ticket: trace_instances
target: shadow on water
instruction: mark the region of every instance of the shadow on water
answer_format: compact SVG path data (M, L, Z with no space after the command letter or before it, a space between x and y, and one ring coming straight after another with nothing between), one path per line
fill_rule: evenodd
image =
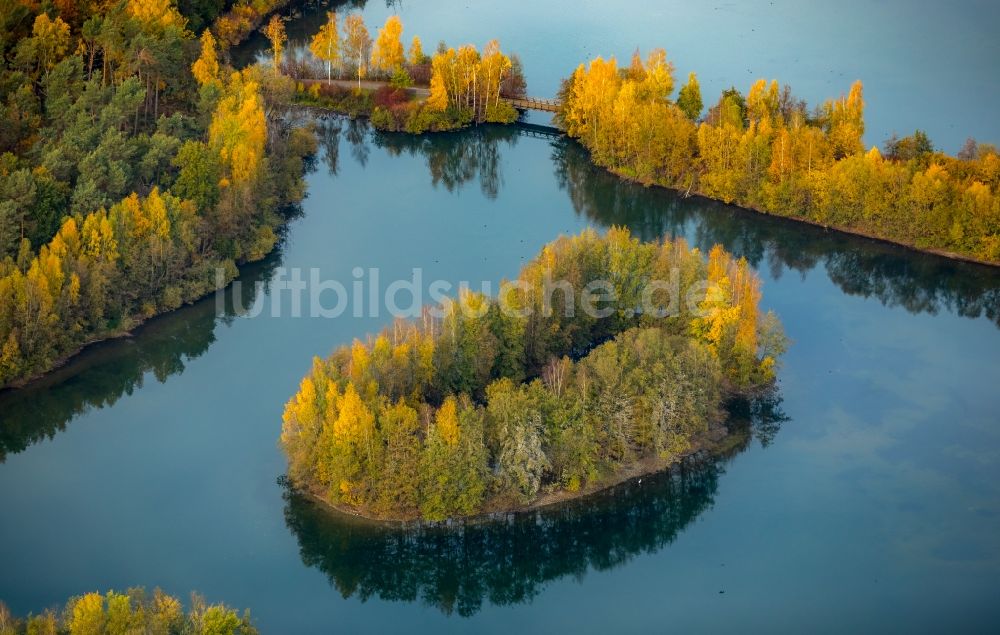
M142 388L150 375L163 384L170 376L184 372L186 362L204 354L215 341L215 329L218 324L228 324L254 302L258 290L265 289L281 259L280 248L265 260L242 267L238 280L242 282L240 307L235 306L233 293L225 293L226 304L221 312L217 311L215 296L211 296L181 309L152 319L129 336L92 345L64 366L22 388L0 392L0 463L10 454L17 453L44 439L54 437L74 418L90 410L112 406L122 397Z
M323 156L322 161L331 176L337 176L340 170L340 141L344 139L354 161L365 168L372 147L380 149L391 157L410 156L424 159L433 187L443 187L450 192L457 192L474 181L478 181L481 192L488 200L495 200L504 186L503 163L503 150L515 146L525 131L519 126L504 126L482 125L461 131L418 135L380 131L373 129L366 119L353 119L339 115L318 115L316 119L316 133Z
M484 126L473 127L467 131L424 135L414 135L378 132L373 135L373 143L395 157L404 154L425 158L433 187L443 186L450 192L459 190L472 181L478 179L482 195L491 200L495 200L504 184L501 143L508 148L516 145L521 135L516 126Z
M639 555L658 552L672 543L699 515L712 507L721 475L728 461L747 448L754 437L766 445L787 419L780 410L780 397L774 394L753 404L734 405L724 446L714 452L691 456L667 471L627 482L585 498L524 513L495 515L483 520L451 526L376 523L336 513L290 490L286 491L285 521L298 540L303 563L320 569L343 597L423 603L449 614L472 616L487 602L499 606L529 602L551 581L571 576L580 579L591 570L602 571L620 567Z
M301 0L290 4L276 13L284 18L288 40L286 45L287 55L292 57L304 55L311 38L327 21L326 12L337 11L341 20L348 13L363 10L368 0ZM251 33L243 42L228 51L229 60L237 68L242 68L270 54L271 45L260 28ZM386 7L398 5L398 0L385 0Z
M876 298L886 306L899 306L912 313L949 311L972 319L983 315L1000 326L1000 271L919 253L778 218L768 217L702 199L686 199L671 191L632 185L590 164L586 151L574 141L524 126L481 126L461 132L419 136L373 132L366 121L324 116L317 121L323 164L332 176L338 173L342 137L353 159L364 166L372 150L424 158L432 184L454 192L477 182L484 196L493 199L504 186L504 151L516 145L522 136L543 137L549 141L557 181L569 197L576 212L598 226L625 225L642 238L653 239L668 234L685 235L703 250L718 242L732 252L746 257L755 268L767 268L776 279L788 269L803 274L822 265L830 279L847 294ZM230 305L222 316L215 315L214 301L210 299L150 321L131 337L93 345L64 367L22 389L0 392L0 460L60 431L74 417L92 408L103 408L141 387L149 372L159 381L184 370L185 361L201 356L213 342L217 318L230 321L236 313ZM266 282L281 259L279 252L264 261L243 269L243 295L254 294L257 282ZM245 296L243 306L251 306L254 298Z
M831 281L847 294L876 299L887 307L901 307L909 312L935 314L945 310L967 318L985 317L1000 327L1000 273L998 269L916 252L902 247L745 210L699 197L686 198L674 191L640 186L623 180L591 164L587 151L574 141L538 126L481 126L462 132L419 136L369 131L367 123L329 116L320 127L328 168L335 175L340 130L344 130L353 156L364 165L361 153L370 143L395 155L423 156L433 185L456 191L477 179L484 196L494 200L504 185L503 148L515 146L521 136L543 138L550 142L557 183L566 191L577 214L602 227L625 225L641 238L651 240L667 235L681 235L703 250L720 243L729 251L745 258L757 269L766 268L776 280L789 270L803 274L822 266Z
M501 515L453 526L375 523L337 513L292 491L286 491L285 521L299 542L303 563L320 569L343 597L422 603L447 613L472 616L487 603L501 606L532 601L548 582L622 566L639 555L657 552L669 546L698 516L712 507L720 478L730 460L747 448L754 437L766 448L786 421L777 394L765 399L730 404L730 435L717 454L693 456L662 474L635 480L582 499L528 513ZM966 317L986 316L996 324L1000 318L997 271L925 255L889 245L760 215L702 199L686 199L672 192L629 184L591 165L585 151L573 141L560 138L550 140L558 183L567 192L577 213L599 226L625 225L647 240L670 234L686 236L703 250L718 242L779 278L787 269L804 274L820 266L845 293L875 298L887 306L899 306L912 313L950 311ZM433 184L456 190L483 176L497 183L482 185L487 197L504 185L499 148L524 134L539 136L532 130L483 126L466 133L425 137L372 134L372 143L393 153L425 157Z
M762 215L698 197L686 198L671 190L648 188L627 182L591 164L587 152L577 143L563 137L552 144L557 181L568 194L577 213L602 226L624 225L646 240L669 234L686 236L696 246L705 250L718 243L734 254L745 257L757 269L767 268L776 280L788 269L803 274L822 265L831 281L849 295L875 298L888 307L903 307L907 312L936 314L943 309L971 319L985 316L1000 327L1000 270L913 251L898 246L815 227L787 219Z
M423 156L433 183L454 191L477 179L484 195L493 200L504 185L502 146L514 147L522 136L548 139L558 184L567 193L576 213L603 227L621 224L643 239L652 240L668 235L682 235L704 251L719 243L732 253L744 257L757 269L766 268L776 280L789 270L804 274L822 265L830 280L847 294L876 299L887 307L901 307L911 313L936 314L943 310L968 318L985 317L1000 327L1000 269L948 259L865 238L853 236L778 217L768 216L698 197L687 198L671 190L644 187L623 180L591 164L588 153L579 144L544 127L526 125L506 126L480 126L464 132L416 136L397 133L367 132L367 124L330 117L325 128L346 128L353 153L370 138L372 144L396 155ZM324 144L332 175L336 173L337 138ZM367 134L357 133L360 126Z
M720 477L730 459L746 449L754 437L766 447L785 421L776 399L732 405L728 446L714 455L693 456L665 473L630 482L583 499L523 514L504 515L454 527L375 524L333 513L292 492L286 492L285 519L298 541L304 563L319 568L342 596L424 603L445 612L472 616L486 603L505 605L531 601L548 582L621 566L637 556L662 550L713 504ZM548 139L557 179L576 212L598 226L625 225L644 238L681 234L703 249L718 242L778 278L788 270L804 274L820 266L844 293L869 297L914 313L948 311L967 317L983 316L1000 325L1000 272L951 261L697 199L685 199L672 192L629 184L591 165L583 148L563 137ZM184 370L187 362L205 353L215 340L216 327L239 314L231 303L219 314L212 298L150 321L129 338L95 345L63 368L22 389L0 393L0 460L64 429L69 421L88 410L107 407L142 387L150 376L161 382ZM364 122L331 117L319 120L326 169L335 176L346 153L363 166L372 151L423 158L432 184L453 191L478 184L485 196L492 199L505 185L503 153L525 135L538 135L521 127L482 126L460 133L424 136L373 133ZM280 249L266 260L242 270L242 307L252 306L259 283L266 284L281 261Z

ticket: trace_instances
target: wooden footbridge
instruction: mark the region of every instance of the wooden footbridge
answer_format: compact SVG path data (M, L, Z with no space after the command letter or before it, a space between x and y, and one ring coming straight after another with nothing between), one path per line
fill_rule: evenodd
M550 100L528 97L523 98L505 98L505 100L518 110L535 110L554 113L558 112L559 108L559 102L555 100Z
M530 97L517 98L511 97L500 97L518 110L535 110L553 113L558 112L560 104L557 100L552 100ZM353 89L359 86L356 80L347 80L335 79L331 81L324 79L299 78L297 81L308 87L314 84L324 85L329 84L335 85L345 89ZM388 82L380 81L361 81L360 87L366 90L374 91L389 84ZM421 86L415 86L407 89L411 94L419 98L426 99L430 93L429 88Z

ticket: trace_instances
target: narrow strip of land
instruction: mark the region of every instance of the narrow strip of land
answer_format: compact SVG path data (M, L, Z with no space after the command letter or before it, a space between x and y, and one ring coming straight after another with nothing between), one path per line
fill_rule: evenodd
M367 91L373 91L392 85L388 82L382 81L362 80L360 83L356 80L330 79L298 79L306 88L315 84L322 85L330 85L345 89L352 90L360 88ZM415 97L425 99L430 95L430 91L427 87L417 86L404 88L409 94Z
M367 91L375 91L391 85L388 81L362 80L363 81L339 79L297 79L307 88L314 85L327 85L349 90L361 89ZM501 96L501 98L518 110L536 110L554 113L558 111L560 103L556 100L531 97L511 97ZM414 98L427 99L430 95L430 88L423 86L411 86L403 89Z

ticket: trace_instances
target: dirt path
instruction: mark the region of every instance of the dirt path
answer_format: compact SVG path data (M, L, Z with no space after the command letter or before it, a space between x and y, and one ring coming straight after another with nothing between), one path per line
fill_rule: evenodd
M317 80L311 79L300 79L299 81L308 86L314 84L329 84L338 86L347 89L356 89L359 85L357 80L347 80L335 79L328 81L324 79ZM360 83L361 88L365 90L373 91L390 84L384 81L374 81L362 80ZM422 98L427 98L430 93L429 89L425 87L412 87L405 89L413 95Z

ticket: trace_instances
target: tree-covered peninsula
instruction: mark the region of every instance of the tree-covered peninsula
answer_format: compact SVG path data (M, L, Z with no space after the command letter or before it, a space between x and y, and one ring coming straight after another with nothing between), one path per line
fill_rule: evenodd
M519 112L504 98L524 96L526 86L519 59L503 53L497 40L489 41L481 51L469 44L454 48L440 42L433 54L425 53L421 39L415 35L407 48L402 41L403 23L397 15L390 16L373 40L360 14L349 14L341 20L335 12L329 12L325 23L309 42L310 57L298 59L283 57L285 34L281 22L274 19L265 31L271 42L274 68L297 80L295 98L298 103L331 109L354 116L368 116L375 127L381 130L414 133L454 130L475 123L513 123Z
M580 67L562 85L558 123L589 150L595 163L621 176L647 184L660 185L765 212L896 242L920 249L1000 264L1000 157L995 146L969 140L956 158L938 151L921 130L906 138L890 137L882 151L874 147L866 151L862 138L865 130L863 88L857 81L846 95L811 110L776 81L757 80L746 95L731 87L705 112L697 77L693 72L674 98L674 68L662 50L655 50L644 61L637 52L628 67L620 68L615 59L598 58Z
M182 14L173 3L142 0L55 4L0 0L0 269L0 389L46 371L90 341L125 332L144 319L200 297L235 276L237 264L262 258L275 245L280 227L304 193L304 159L317 149L310 129L291 125L281 114L281 85L270 70L256 65L238 72L222 64L214 36L206 29L199 38L187 26L214 18L214 12Z
M289 462L290 483L338 507L375 518L440 520L496 510L519 508L602 487L627 475L660 469L706 442L720 420L724 398L750 393L771 383L784 340L775 316L759 314L760 281L747 264L716 246L706 257L682 241L642 243L620 228L602 237L592 231L554 241L524 268L516 281L504 283L495 298L467 290L416 322L398 322L380 335L338 349L326 360L317 359L284 411L281 443ZM666 289L674 280L682 298Z
M626 68L600 57L580 67L562 84L556 123L589 150L595 163L623 177L647 184L664 186L756 210L881 239L924 250L993 264L1000 263L1000 155L994 145L968 141L956 157L936 150L925 132L887 139L882 150L863 147L865 101L861 82L856 82L847 94L812 109L775 81L757 80L746 94L730 87L706 110L696 73L678 89L674 67L661 48L642 58L637 51ZM358 14L345 17L341 35L336 14L332 13L310 44L311 58L285 60L284 71L297 80L296 101L369 117L376 129L416 133L451 130L476 122L512 123L518 114L506 99L524 97L525 83L518 58L505 55L494 40L481 53L469 45L454 49L442 44L429 56L417 36L406 51L399 18L391 15L373 42ZM357 89L332 80L334 76L357 79ZM283 34L272 40L278 67ZM361 78L378 80L362 89Z

